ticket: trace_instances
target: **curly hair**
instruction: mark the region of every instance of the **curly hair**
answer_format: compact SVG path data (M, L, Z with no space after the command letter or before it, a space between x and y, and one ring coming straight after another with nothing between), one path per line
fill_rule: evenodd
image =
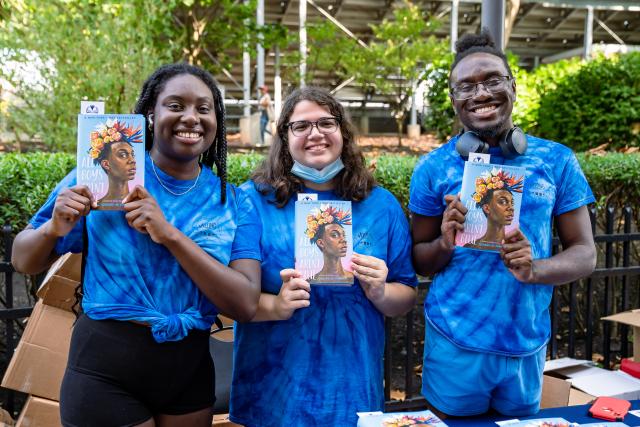
M331 114L338 119L343 140L343 145L341 157L345 167L336 177L337 181L334 191L340 197L347 200L360 201L366 198L376 183L373 176L366 166L363 154L355 142L355 129L341 104L326 90L316 87L305 87L294 90L285 100L277 124L277 133L274 138L267 157L251 176L257 188L263 195L273 191L276 205L280 208L286 205L290 198L302 189L303 185L302 180L291 173L291 169L294 163L288 144L288 128L289 120L297 104L302 101L306 100L328 109Z
M158 96L165 86L168 80L179 75L189 74L199 78L212 92L214 99L214 107L217 124L217 130L212 146L202 154L201 161L204 165L211 167L215 164L221 183L221 203L225 203L226 199L227 165L227 148L224 101L212 75L208 72L198 67L185 63L176 63L164 65L155 70L144 83L139 97L135 107L134 112L145 116L147 124L149 123L149 114L155 106ZM145 139L145 149L150 150L153 144L153 132L147 132Z
M488 29L484 27L480 34L466 34L456 41L455 48L456 52L455 57L450 69L449 80L451 79L451 74L461 60L470 55L476 53L487 53L496 56L502 60L507 71L510 77L513 77L512 71L508 63L507 58L500 48L496 47L495 43Z

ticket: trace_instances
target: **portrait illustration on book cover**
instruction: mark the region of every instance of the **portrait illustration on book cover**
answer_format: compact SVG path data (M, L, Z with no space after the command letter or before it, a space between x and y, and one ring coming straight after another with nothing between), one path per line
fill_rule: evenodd
M99 210L123 210L122 200L135 186L144 184L144 117L140 115L78 115L77 182L88 186L96 199Z
M296 268L310 284L341 285L353 285L354 277L351 271L351 261L353 249L351 201L298 201L296 205L295 234L296 238L295 255L295 262Z
M465 162L461 193L461 201L468 211L465 217L464 232L456 234L456 245L472 249L492 251L499 251L506 234L519 226L519 217L524 185L525 169L521 167Z

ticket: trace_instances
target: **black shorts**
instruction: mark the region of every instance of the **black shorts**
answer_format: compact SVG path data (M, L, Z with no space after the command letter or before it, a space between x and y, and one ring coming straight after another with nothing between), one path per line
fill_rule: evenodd
M133 426L144 422L157 414L181 415L212 407L215 401L215 388L214 367L209 351L209 331L193 330L182 341L158 343L154 340L149 327L125 321L105 320L94 320L83 314L75 324L72 335L68 362L61 388L60 399L61 418L63 426Z

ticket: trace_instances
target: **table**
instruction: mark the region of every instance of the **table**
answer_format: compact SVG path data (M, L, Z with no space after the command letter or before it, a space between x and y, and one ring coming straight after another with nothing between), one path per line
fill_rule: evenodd
M604 421L593 418L588 415L588 410L591 405L577 405L564 407L543 409L537 415L526 417L513 417L503 416L497 413L487 414L481 416L464 418L453 418L444 420L447 425L451 427L497 427L496 421L501 421L516 418L523 420L541 418L560 417L572 422L583 423L594 423L600 421ZM631 427L640 426L640 418L628 413L623 422ZM632 403L631 410L640 409L640 400L634 400L630 402Z

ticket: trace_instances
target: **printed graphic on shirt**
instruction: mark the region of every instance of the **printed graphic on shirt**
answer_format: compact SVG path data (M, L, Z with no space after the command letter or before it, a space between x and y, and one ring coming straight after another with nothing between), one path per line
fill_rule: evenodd
M352 218L351 201L297 201L295 207L295 267L310 284L336 285L353 285L354 277L351 271L351 259L353 251Z
M137 185L144 185L144 163L145 159L144 144L145 135L144 116L140 115L82 115L78 115L77 173L77 182L88 186L97 201L98 209L105 210L123 210L122 199Z
M456 245L466 248L489 251L499 251L501 247L505 234L519 226L519 216L524 185L525 168L521 167L465 162L461 193L461 201L468 210L465 217L464 232L456 234Z

